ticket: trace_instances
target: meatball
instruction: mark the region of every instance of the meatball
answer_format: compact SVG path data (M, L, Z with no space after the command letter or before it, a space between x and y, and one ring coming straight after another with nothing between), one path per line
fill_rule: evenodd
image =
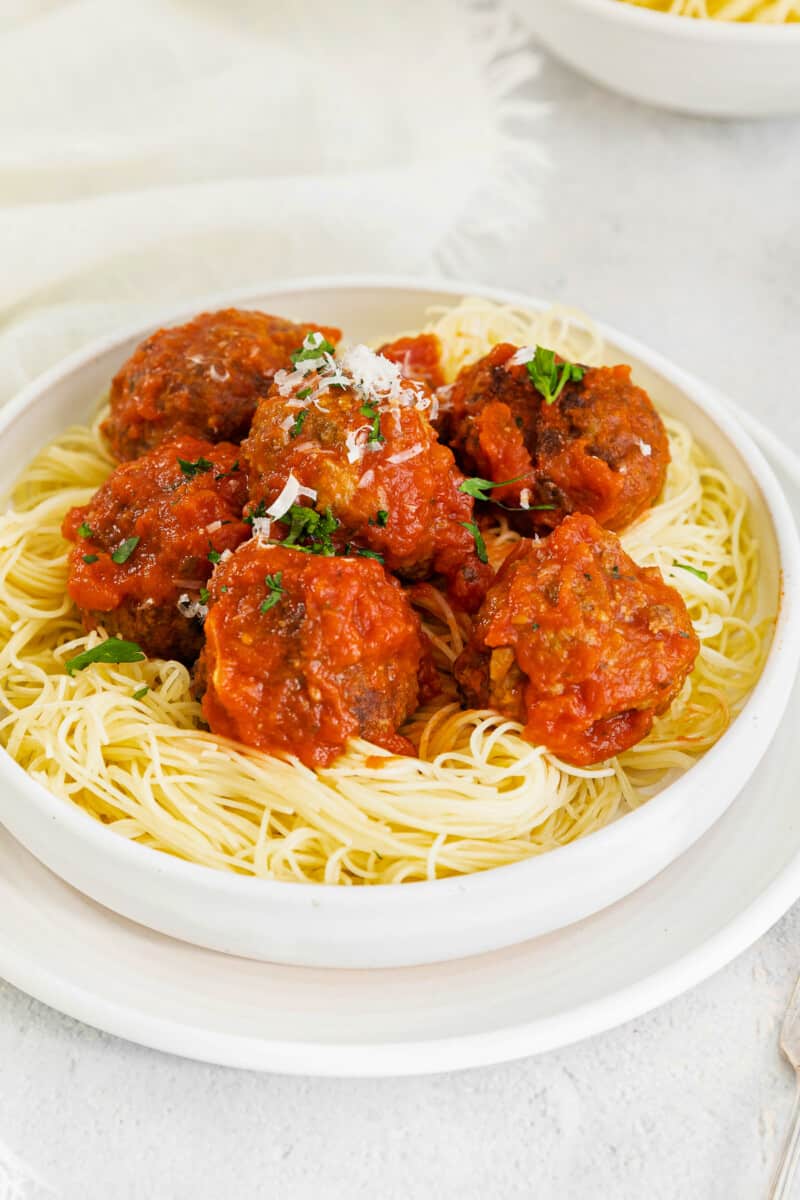
M117 460L132 460L168 438L189 434L212 441L239 442L246 436L259 398L267 393L277 370L287 365L309 331L318 327L295 323L259 312L231 309L199 315L186 324L157 331L141 344L113 378L110 396L111 414L102 427ZM341 337L339 330L320 327L330 342Z
M423 333L416 335L402 337L380 347L377 353L399 364L403 375L407 378L424 383L434 391L446 384L441 362L441 343L435 334Z
M403 379L399 366L358 345L336 362L330 354L301 361L293 373L279 375L269 396L259 405L249 437L243 446L250 477L251 512L291 522L296 515L287 502L301 496L314 502L318 514L328 514L334 547L356 546L363 552L379 555L388 569L411 581L437 574L446 580L453 604L472 612L479 606L491 578L482 541L473 520L473 500L460 489L463 481L449 449L442 445L427 416L433 398L425 385Z
M655 716L665 712L681 689L700 650L684 601L655 568L639 568L623 551L618 539L587 515L572 515L543 541L522 540L503 564L477 618L469 644L456 662L455 674L465 701L473 707L490 706L524 724L524 737L549 749L567 762L586 767L620 753L648 735Z
M68 594L79 608L86 629L101 626L109 633L137 642L150 656L193 662L202 644L202 627L198 617L204 611L205 585L219 556L235 547L252 532L241 516L247 497L247 483L236 446L183 437L163 444L135 461L118 466L87 505L71 509L63 523L63 535L74 544L69 560Z
M515 510L511 521L523 534L553 528L570 512L586 512L607 528L621 531L656 499L663 485L670 456L666 431L646 392L631 382L630 367L571 368L565 383L552 400L535 386L528 368L535 352L501 343L478 362L462 369L447 398L447 409L442 418L442 437L453 449L462 468L493 482L516 481L493 492L492 499ZM557 378L565 366L551 356L553 370Z
M212 578L210 605L205 625L206 644L197 671L204 715L212 731L273 754L294 754L310 767L326 766L343 751L349 737L361 736L398 754L414 753L412 744L395 732L416 709L421 693L431 695L432 668L428 644L418 618L400 587L376 560L317 556L253 539L217 567Z

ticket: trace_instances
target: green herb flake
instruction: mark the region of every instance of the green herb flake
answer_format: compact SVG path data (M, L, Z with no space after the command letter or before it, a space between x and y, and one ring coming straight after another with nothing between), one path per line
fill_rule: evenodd
M676 560L673 560L673 566L689 572L706 583L709 577L707 572Z
M82 522L77 531L79 536L84 539L94 538L95 533L86 522Z
M535 632L539 630L540 626L541 625L537 622L533 622L531 627L531 631Z
M99 556L95 554L86 554L82 556L84 564L90 565L98 561Z
M389 514L388 510L378 510L376 517L376 525L379 527L386 527L388 522Z
M199 599L201 604L206 605L208 604L210 595L208 588L203 586L199 590Z
M585 372L583 368L576 364L566 362L558 365L554 351L537 346L532 360L525 364L531 381L548 405L555 402L568 382L572 381L579 382L583 379Z
M301 432L305 421L309 414L309 409L302 409L297 415L293 424L289 430L289 434L290 438L296 438Z
M194 462L177 457L177 461L183 474L188 478L193 478L198 475L210 471L213 467L213 463L202 457Z
M462 481L459 490L481 501L486 501L490 498L487 493L492 489L503 487L522 480L525 476L521 476L501 482L494 482L477 477L468 478Z
M269 594L260 604L260 612L265 613L278 604L285 593L282 584L282 572L279 571L274 574L266 574L265 581Z
M473 522L460 522L460 524L472 534L474 540L476 553L479 561L485 564L488 563L488 556L485 543L482 535L477 525Z
M212 547L209 551L207 555L207 559L214 565L218 564L221 560L221 553L216 550Z
M140 540L140 536L133 536L123 541L111 554L111 558L114 563L121 565L128 561L138 545Z
M319 334L312 333L306 336L300 349L291 354L291 360L294 365L299 363L320 358L325 354L335 354L335 346ZM321 338L321 341L312 341L312 339Z
M238 472L240 467L239 460L236 460L233 464L228 472L220 472L214 475L215 481L220 481Z
M307 398L311 395L312 391L312 387L304 387L296 393L297 399L303 400Z
M144 685L133 693L133 700L142 700L149 690L149 685Z
M340 524L329 507L323 515L310 507L295 503L281 519L282 523L289 525L289 532L283 540L284 545L293 547L304 552L327 556L332 556L336 553L331 536Z
M366 558L373 559L383 564L384 560L383 556L379 553L368 549L358 548L355 553L359 556Z
M76 671L81 670L94 663L129 663L142 661L146 659L146 655L138 644L120 639L116 637L110 637L104 641L68 660L65 665L68 674L73 675Z
M254 519L264 518L267 514L265 501L262 499L247 515L243 517L243 523L251 525L253 524Z

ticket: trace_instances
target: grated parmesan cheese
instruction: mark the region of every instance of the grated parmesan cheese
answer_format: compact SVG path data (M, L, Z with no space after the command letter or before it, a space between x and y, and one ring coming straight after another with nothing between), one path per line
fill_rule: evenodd
M520 507L525 510L530 509L531 489L525 488L520 490Z
M640 439L639 438L638 443L641 452L644 457L650 457L652 453L652 446Z
M512 357L507 360L506 367L521 365L526 365L534 359L536 351L535 347L526 346L518 349Z
M267 515L275 520L280 520L297 501L301 497L306 497L315 502L318 494L314 489L303 487L291 472L281 492L272 505L267 508Z
M219 370L214 363L209 369L209 376L214 382L221 383L226 382L230 377L227 369Z
M222 524L223 524L221 520L217 520L206 526L205 532L210 535L222 528Z
M358 344L347 349L341 358L341 368L358 391L380 400L399 400L402 390L402 373L400 365L376 353L363 344Z
M181 614L188 619L198 618L202 620L207 616L208 610L208 606L203 604L198 600L192 600L187 593L182 593L178 600L176 606Z
M252 532L254 537L261 539L269 539L271 535L271 531L272 521L267 517L257 517L252 519Z
M347 451L347 459L349 463L359 461L364 455L371 427L368 425L362 425L356 430L352 430L348 431L345 440Z

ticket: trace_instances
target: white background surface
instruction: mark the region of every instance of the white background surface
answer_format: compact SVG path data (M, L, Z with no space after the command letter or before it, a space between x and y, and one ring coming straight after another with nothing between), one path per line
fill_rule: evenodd
M437 1078L394 1081L323 1081L260 1076L189 1063L120 1042L58 1015L8 987L0 987L0 1160L15 1155L65 1200L205 1200L219 1196L464 1198L534 1197L538 1200L735 1200L763 1195L791 1097L791 1076L777 1055L777 1031L800 961L800 907L755 947L714 979L663 1009L589 1043L526 1062ZM554 164L540 179L546 223L532 220L528 234L483 272L487 281L578 304L654 346L738 399L800 450L800 409L795 374L800 318L800 236L797 225L800 184L800 121L718 124L652 113L607 95L550 64L533 89L556 106L536 129ZM21 1195L39 1200L50 1192L32 1181Z

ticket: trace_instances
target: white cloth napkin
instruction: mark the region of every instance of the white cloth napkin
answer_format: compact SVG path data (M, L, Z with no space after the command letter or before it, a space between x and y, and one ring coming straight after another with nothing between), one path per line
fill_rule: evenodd
M0 401L70 350L142 314L218 291L305 274L474 268L476 246L519 233L534 212L539 104L516 95L538 66L502 1L412 0L386 5L369 0L295 0L6 0L0 8Z

